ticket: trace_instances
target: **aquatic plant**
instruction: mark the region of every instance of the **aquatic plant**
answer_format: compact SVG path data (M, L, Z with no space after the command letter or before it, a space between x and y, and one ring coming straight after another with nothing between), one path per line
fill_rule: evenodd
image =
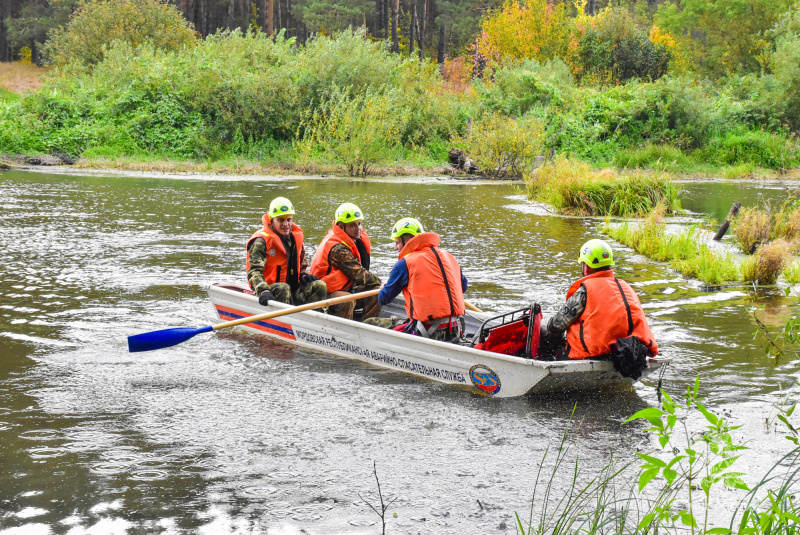
M732 227L732 231L741 250L748 254L752 253L758 245L768 240L772 230L772 218L770 213L766 210L756 207L743 207L733 222Z
M586 164L572 161L562 157L559 157L526 175L527 191L529 198L551 205L563 213L600 216L613 215L627 217L644 215L651 212L661 203L664 207L665 213L672 213L680 209L679 188L667 177L662 175L640 174L623 175L611 169L596 171Z
M800 448L793 449L775 464L751 490L744 481L746 475L732 468L747 449L733 437L738 428L707 407L707 400L700 397L700 381L698 376L681 402L662 390L661 408L650 407L637 412L623 423L645 420L650 425L645 430L659 444L655 452L636 452L641 464L622 463L611 455L605 465L593 476L585 476L579 454L574 452L567 439L569 428L564 432L549 476L541 477L551 449L546 450L535 479L530 511L526 522L516 513L516 527L522 535L564 534L568 533L607 534L687 533L711 535L744 534L760 535L797 534L800 530L800 509L791 496L798 491ZM720 487L745 492L725 527L710 527L710 513L718 502L729 499L714 490ZM789 419L795 409L793 403L781 409L780 419L789 431L787 438L795 447L799 436ZM691 424L701 418L705 427L700 431ZM560 495L554 484L557 480L566 487Z
M710 249L700 238L700 226L697 224L689 226L677 233L667 233L663 220L664 208L659 208L639 225L626 222L618 226L613 226L607 221L601 231L607 235L645 255L659 261L669 262L671 267L689 277L696 278L707 284L714 285L729 281L739 280L738 265L731 254Z
M660 491L660 496L668 496L639 522L638 529L646 529L655 523L679 521L690 528L692 533L708 533L708 515L711 504L711 491L720 482L731 488L749 490L742 478L742 473L729 470L739 457L734 453L748 448L734 442L730 434L740 426L732 426L723 418L715 415L704 406L705 400L699 397L700 379L698 375L693 386L688 386L683 405L675 401L665 392L661 391L663 397L662 409L651 408L640 410L623 423L627 423L639 419L644 419L652 425L646 430L654 433L666 458L636 452L645 463L640 467L639 492L652 484L658 476L663 477L667 484ZM700 412L708 424L699 440L694 437L687 424L689 413ZM698 524L697 505L694 496L698 480L705 497L701 531ZM688 507L678 505L672 490L687 487ZM676 436L675 427L680 422L682 433Z
M785 279L788 283L793 284L800 283L800 263L796 262L788 264L784 269L783 275Z
M789 245L784 239L778 239L759 247L753 257L745 260L742 264L741 272L742 274L742 280L762 284L774 284L787 266L788 266L792 258Z

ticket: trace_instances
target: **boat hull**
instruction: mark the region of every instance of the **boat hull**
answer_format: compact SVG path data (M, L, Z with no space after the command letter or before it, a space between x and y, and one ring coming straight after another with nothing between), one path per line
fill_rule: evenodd
M545 362L478 350L469 347L431 340L340 318L315 311L305 311L273 319L242 325L244 330L268 336L293 345L406 373L434 381L458 386L483 395L497 397L516 397L532 392L539 392L602 388L608 385L631 384L631 380L623 377L614 370L611 362L590 360ZM214 285L209 288L209 295L221 321L226 321L291 307L274 301L267 307L260 306L256 297L247 288L231 285ZM666 364L666 359L653 359L644 374L651 373Z

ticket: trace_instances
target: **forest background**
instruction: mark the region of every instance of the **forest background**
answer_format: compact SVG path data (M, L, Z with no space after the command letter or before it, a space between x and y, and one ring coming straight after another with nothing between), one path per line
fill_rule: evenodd
M800 3L789 0L579 0L575 2L536 0L180 0L174 3L155 0L10 0L0 6L0 60L47 66L45 86L22 95L0 88L0 154L81 156L94 165L127 165L159 161L201 162L205 167L307 171L345 170L354 175L405 169L422 173L441 167L451 149L461 149L489 176L523 176L544 159L569 158L599 167L638 168L744 176L766 172L784 173L800 164Z

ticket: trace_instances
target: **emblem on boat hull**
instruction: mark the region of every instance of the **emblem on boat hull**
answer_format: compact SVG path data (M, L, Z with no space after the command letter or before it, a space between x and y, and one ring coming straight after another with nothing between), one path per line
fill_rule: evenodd
M471 367L469 371L470 380L475 387L491 395L495 395L500 391L501 383L499 376L487 366L480 364L476 364Z

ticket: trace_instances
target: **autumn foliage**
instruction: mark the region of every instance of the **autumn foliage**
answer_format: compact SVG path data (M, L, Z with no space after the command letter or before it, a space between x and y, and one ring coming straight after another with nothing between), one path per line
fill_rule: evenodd
M557 57L569 65L574 75L585 83L594 84L620 83L633 78L654 80L666 74L669 64L677 49L674 39L662 29L648 33L637 25L633 17L624 9L609 7L594 16L585 15L585 2L578 1L575 7L578 15L572 18L564 4L554 5L552 0L534 0L524 3L514 0L509 0L499 9L488 13L483 22L482 30L474 45L475 63L495 70L505 64L531 59L543 62Z
M491 67L498 67L505 62L526 59L534 59L540 61L546 61L555 57L565 58L568 53L573 25L564 5L555 5L549 0L531 0L523 4L517 0L509 0L499 9L488 12L483 21L482 28L475 45L475 53Z

